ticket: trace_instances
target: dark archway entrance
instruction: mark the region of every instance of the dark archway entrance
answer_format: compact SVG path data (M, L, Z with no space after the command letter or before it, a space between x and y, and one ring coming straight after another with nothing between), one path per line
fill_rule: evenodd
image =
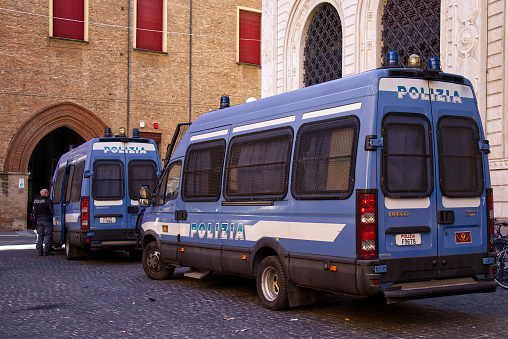
M28 198L27 225L31 225L30 218L30 206L32 206L33 198L39 195L40 189L45 188L50 189L51 177L60 156L69 150L70 145L78 146L87 141L73 130L67 127L60 127L50 132L39 141L31 155L28 166L28 172L30 172L28 183Z

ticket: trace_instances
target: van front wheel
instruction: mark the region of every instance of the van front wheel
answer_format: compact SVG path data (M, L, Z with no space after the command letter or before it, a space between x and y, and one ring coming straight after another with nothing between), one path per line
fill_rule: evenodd
M174 273L175 267L166 267L158 246L157 241L150 242L144 249L142 256L142 262L144 270L147 276L152 279L157 280L162 280L167 279Z
M262 260L258 268L256 280L257 290L258 295L264 307L273 310L280 310L288 308L289 305L287 287L287 278L281 261L278 256L269 256Z

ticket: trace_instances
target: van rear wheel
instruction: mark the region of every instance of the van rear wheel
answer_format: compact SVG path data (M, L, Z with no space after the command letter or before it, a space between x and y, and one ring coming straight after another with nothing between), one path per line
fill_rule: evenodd
M289 307L289 302L287 288L287 278L281 261L278 256L269 256L262 260L258 268L256 280L257 290L258 295L264 307L273 310L281 310Z
M148 244L143 250L142 259L143 268L147 276L152 279L157 280L161 280L168 279L174 273L175 267L166 267L158 246L157 242L153 241Z

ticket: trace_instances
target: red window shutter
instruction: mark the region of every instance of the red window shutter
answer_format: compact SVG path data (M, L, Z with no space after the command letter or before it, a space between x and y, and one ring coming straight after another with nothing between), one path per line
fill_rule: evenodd
M240 10L239 15L239 62L257 65L260 65L261 53L261 13L252 12L243 10Z
M162 51L162 45L163 37L162 33L163 27L163 0L137 0L137 15L136 48L157 51Z
M84 40L84 0L53 0L53 36L56 37L80 40ZM70 20L62 20L64 19L72 19ZM77 21L70 21L75 20Z

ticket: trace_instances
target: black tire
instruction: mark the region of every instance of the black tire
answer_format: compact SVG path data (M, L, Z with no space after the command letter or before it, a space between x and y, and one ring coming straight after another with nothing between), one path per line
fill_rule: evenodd
M148 277L155 280L164 280L169 278L174 273L175 267L166 267L157 243L158 242L154 241L146 245L143 251L142 258L143 269Z
M262 260L258 268L256 280L257 292L263 306L271 310L281 310L289 307L289 302L287 288L287 278L281 261L278 256L269 256Z
M74 245L70 242L71 232L67 232L65 238L65 256L67 260L72 260L80 257L84 257L89 255L89 251L83 248L78 247Z
M68 232L65 237L65 256L67 260L72 260L76 258L76 253L75 246L71 244L70 239L70 233Z
M498 266L496 278L495 278L498 283L498 285L506 289L508 289L508 250L504 250L500 252L499 252L496 257L496 263Z

